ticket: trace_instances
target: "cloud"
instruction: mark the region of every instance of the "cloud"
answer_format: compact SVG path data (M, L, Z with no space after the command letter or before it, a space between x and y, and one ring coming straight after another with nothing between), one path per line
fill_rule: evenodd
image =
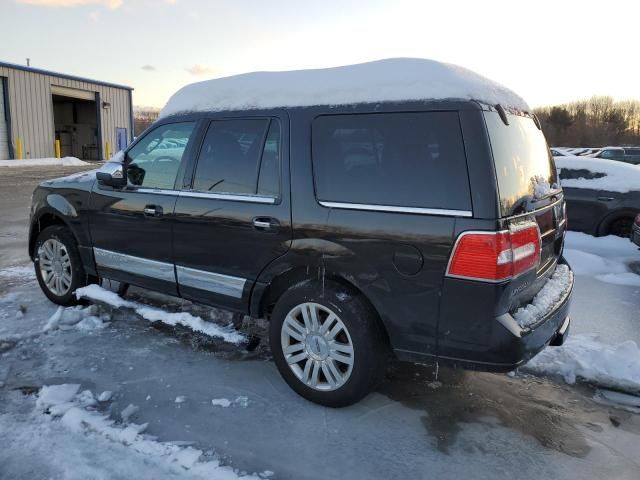
M209 67L198 64L197 64L190 67L185 68L186 71L193 75L199 76L202 75L211 74L215 72L215 70Z
M148 64L141 66L142 71L143 70L148 71L154 71L156 70L155 66Z
M98 5L113 9L119 8L123 4L123 0L15 0L18 2L16 3L49 7L72 7L90 5Z

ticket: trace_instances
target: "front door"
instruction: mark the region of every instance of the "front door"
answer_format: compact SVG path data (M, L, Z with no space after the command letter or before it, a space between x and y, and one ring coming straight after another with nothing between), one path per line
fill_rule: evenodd
M127 153L126 168L128 183L125 188L113 188L95 183L91 201L90 229L98 272L101 276L176 295L177 291L171 246L172 238L172 218L178 193L174 187L178 176L182 181L186 160L190 154L192 134L195 128L195 121L160 125L141 138Z
M291 238L290 202L288 183L288 161L286 119L282 117L239 118L210 121L195 165L191 188L181 192L175 206L174 254L178 284L181 296L242 312L248 311L248 298L255 281L264 266L287 251Z

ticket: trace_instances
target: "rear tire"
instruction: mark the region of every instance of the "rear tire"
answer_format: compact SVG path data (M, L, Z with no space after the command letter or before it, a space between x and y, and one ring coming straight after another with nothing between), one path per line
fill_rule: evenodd
M376 387L383 375L388 352L387 345L375 311L361 293L354 292L337 283L325 281L324 285L319 282L307 280L292 286L279 298L272 313L270 325L270 340L272 353L279 372L292 389L305 398L315 403L330 407L343 407L356 403Z
M80 303L75 296L75 290L87 285L87 277L82 264L75 239L69 230L65 226L56 225L45 228L37 237L34 250L34 265L37 280L44 294L54 303L64 306L70 306Z

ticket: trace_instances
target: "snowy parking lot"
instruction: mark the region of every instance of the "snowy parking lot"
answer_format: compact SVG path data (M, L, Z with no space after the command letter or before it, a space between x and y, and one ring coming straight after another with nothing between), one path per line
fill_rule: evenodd
M640 426L640 253L629 241L615 237L595 238L570 231L564 252L576 275L570 338L565 346L549 348L516 373L507 375L440 369L437 379L433 369L409 364L393 365L379 390L350 408L327 409L305 401L289 389L270 360L264 321L247 319L236 329L231 324L231 314L132 288L124 300L114 295L110 284L86 289L79 294L94 301L87 306L59 309L42 295L25 252L30 192L39 180L83 168L31 167L0 175L0 403L0 479L250 478L307 479L474 478L638 478Z

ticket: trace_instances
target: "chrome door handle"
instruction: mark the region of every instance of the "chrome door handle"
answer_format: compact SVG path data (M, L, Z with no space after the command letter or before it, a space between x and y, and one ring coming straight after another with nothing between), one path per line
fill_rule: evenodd
M616 199L613 197L612 197L601 196L597 197L597 200L608 202L610 201L614 201Z
M272 225L270 221L260 220L255 219L253 222L254 227L258 228L265 229L271 228Z
M280 225L278 220L274 218L270 217L255 217L252 222L254 227L259 230L272 230Z
M162 215L163 213L163 209L161 206L153 205L146 205L143 210L143 211L146 216L153 216L157 217Z

